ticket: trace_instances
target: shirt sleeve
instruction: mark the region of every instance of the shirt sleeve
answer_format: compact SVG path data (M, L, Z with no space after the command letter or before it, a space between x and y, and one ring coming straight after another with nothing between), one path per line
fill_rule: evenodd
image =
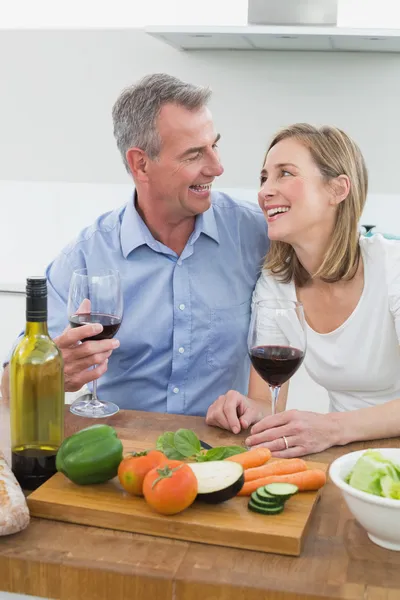
M83 265L72 266L67 255L62 252L48 267L46 272L48 295L48 328L50 337L54 338L60 335L68 325L68 305L69 285L74 269L86 267Z
M400 345L400 241L396 240L388 240L384 239L385 253L385 259L386 277L388 289L389 307L394 320L398 340Z
M253 295L251 303L251 309L253 310L255 303L261 300L269 300L275 297L271 284L271 276L266 271L262 271L254 289Z

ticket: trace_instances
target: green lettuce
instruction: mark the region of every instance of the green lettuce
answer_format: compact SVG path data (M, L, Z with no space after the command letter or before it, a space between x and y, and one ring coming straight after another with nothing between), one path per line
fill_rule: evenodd
M375 495L389 498L400 499L400 466L382 455L379 451L373 450L367 450L357 461L352 470L345 478L345 481L351 486L362 491Z

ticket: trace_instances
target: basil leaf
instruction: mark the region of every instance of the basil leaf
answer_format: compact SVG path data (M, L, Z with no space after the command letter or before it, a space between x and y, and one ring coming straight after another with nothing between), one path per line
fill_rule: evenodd
M156 448L165 454L169 459L174 460L181 460L186 457L180 453L175 447L174 442L174 436L175 436L174 432L166 432L160 436L157 440L156 444Z
M197 454L201 451L201 445L199 439L193 431L185 429L179 429L174 436L174 445L176 450L186 457L190 457Z
M164 450L163 449L163 443L164 435L161 435L157 438L156 443L156 449L160 451Z
M238 454L245 452L246 452L246 448L242 446L232 445L233 446L228 446L224 447L225 449L225 458Z
M165 433L159 436L156 442L156 449L162 451L163 451L164 447L164 445L173 445L174 433L172 432L165 432Z
M199 462L211 461L222 460L224 457L224 448L220 447L216 447L209 450L204 454L199 454L201 455L196 456L196 461Z
M167 457L168 459L173 460L177 460L181 461L187 458L174 448L168 447L164 450L164 453Z
M246 451L246 449L240 446L225 446L221 447L216 447L209 450L200 458L195 459L200 462L206 461L217 460L223 460L229 457Z

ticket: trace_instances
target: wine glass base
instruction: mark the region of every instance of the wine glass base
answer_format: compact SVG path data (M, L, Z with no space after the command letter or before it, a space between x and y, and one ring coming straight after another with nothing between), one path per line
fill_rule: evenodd
M115 404L111 402L103 402L98 400L94 404L92 394L86 394L73 402L70 407L70 412L76 415L91 418L102 418L111 416L119 412L119 407Z

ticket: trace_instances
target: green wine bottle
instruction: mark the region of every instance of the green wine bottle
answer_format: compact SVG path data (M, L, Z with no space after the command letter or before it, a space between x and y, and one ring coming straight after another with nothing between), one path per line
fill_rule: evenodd
M11 431L12 470L22 488L29 490L36 489L56 472L56 455L64 437L64 382L63 361L61 353L56 345L49 336L47 324L47 282L45 277L33 277L27 279L26 290L26 327L25 334L14 350L10 364L10 409Z

